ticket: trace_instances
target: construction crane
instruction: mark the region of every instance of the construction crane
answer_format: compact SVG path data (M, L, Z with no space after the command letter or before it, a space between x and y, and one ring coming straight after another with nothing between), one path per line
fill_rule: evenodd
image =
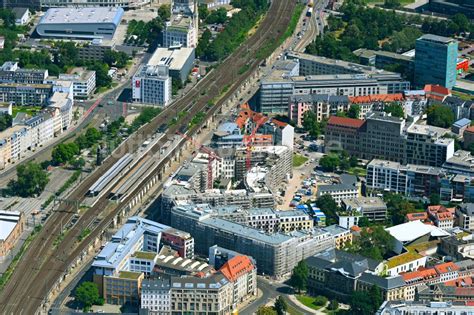
M208 155L207 172L207 181L208 189L212 189L213 187L213 172L212 165L215 160L221 161L222 159L215 152L208 148L197 142L192 138L187 135L182 133L178 131L176 133L188 141L192 143L196 146L197 150L205 153Z
M251 154L252 148L254 143L257 142L256 135L257 130L268 120L268 117L264 116L262 116L256 123L256 124L251 133L249 136L244 137L244 144L247 148L246 153L246 170L249 171L251 167ZM265 138L258 137L260 138L263 142Z

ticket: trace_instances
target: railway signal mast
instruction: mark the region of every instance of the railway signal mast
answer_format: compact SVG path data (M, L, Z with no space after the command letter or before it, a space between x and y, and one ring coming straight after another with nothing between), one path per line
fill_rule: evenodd
M213 164L215 160L220 161L223 159L222 158L218 156L215 152L199 143L187 135L179 132L176 133L179 135L196 146L197 150L207 154L208 155L207 172L207 183L208 189L212 189L213 187Z

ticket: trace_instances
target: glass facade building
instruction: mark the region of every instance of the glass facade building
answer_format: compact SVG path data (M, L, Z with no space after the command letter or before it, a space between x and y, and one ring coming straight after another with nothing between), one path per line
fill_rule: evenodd
M428 34L417 39L416 44L415 67L415 84L418 86L423 86L427 84L439 84L451 90L456 83L456 69L458 53L458 42L454 39Z

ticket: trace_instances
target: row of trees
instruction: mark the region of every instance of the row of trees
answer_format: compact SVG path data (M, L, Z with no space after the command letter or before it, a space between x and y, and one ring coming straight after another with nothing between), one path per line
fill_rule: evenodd
M241 11L236 14L234 14L225 27L224 31L218 34L214 40L212 40L212 35L209 30L205 30L198 44L196 51L197 56L202 59L208 61L218 61L223 59L233 52L246 38L249 30L253 27L260 16L268 6L267 1L257 0L241 0L234 2L234 6L240 7Z
M328 17L328 28L330 32L318 38L306 48L307 53L351 61L357 61L357 57L351 52L359 48L364 48L376 50L381 49L396 52L405 51L414 48L416 39L424 33L431 33L444 36L452 36L471 31L473 27L465 15L459 13L449 20L437 20L429 18L424 19L417 15L404 15L389 11L365 6L365 1L351 0L345 2L340 10L345 14L341 17ZM386 1L385 5L391 7L398 7L397 1Z
M83 149L89 148L98 143L98 141L102 139L102 134L95 128L91 127L86 130L85 134L78 136L73 142L67 143L62 143L55 146L52 152L52 165L60 165L69 163L78 169L84 165L84 160L80 158L78 159L77 157Z

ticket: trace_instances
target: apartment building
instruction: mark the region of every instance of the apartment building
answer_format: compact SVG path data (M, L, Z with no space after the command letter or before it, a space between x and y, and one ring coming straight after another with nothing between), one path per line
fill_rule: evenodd
M318 122L335 115L339 112L347 112L350 107L350 98L346 95L332 95L308 94L306 95L291 95L289 101L288 116L291 121L295 122L298 127L302 127L303 119L306 112L309 111L314 112Z
M436 226L446 230L452 229L454 225L454 218L455 208L447 208L441 205L431 205L433 206L428 206L427 212L428 212L430 218Z
M18 62L6 61L0 68L0 83L7 83L30 84L43 84L48 76L48 70L42 69L21 69L18 64Z
M453 156L446 160L442 165L443 169L452 174L458 174L472 177L474 174L474 157L469 151L461 150L457 150L453 155Z
M238 305L252 297L257 295L257 270L249 256L239 255L229 259L219 270L233 285L232 305Z
M352 244L353 236L350 230L339 226L337 225L333 225L325 227L322 230L327 232L331 234L335 241L335 248L337 249L341 249L345 247L347 245Z
M268 233L231 221L231 217L224 219L215 216L202 205L197 206L189 205L173 207L171 217L171 225L177 228L191 233L196 238L196 251L203 254L208 252L209 247L216 245L253 257L257 263L257 270L262 273L277 277L282 277L293 269L300 260L320 251L334 246L334 240L329 233L318 230L306 231L294 231L288 234L276 233Z
M0 102L11 102L15 105L25 105L42 106L46 105L48 100L52 94L52 85L44 84L28 84L28 85L17 83L0 83Z
M171 313L171 282L169 278L165 278L161 279L160 278L156 279L147 279L143 280L142 284L141 293L141 309L147 309L150 315L167 315Z

